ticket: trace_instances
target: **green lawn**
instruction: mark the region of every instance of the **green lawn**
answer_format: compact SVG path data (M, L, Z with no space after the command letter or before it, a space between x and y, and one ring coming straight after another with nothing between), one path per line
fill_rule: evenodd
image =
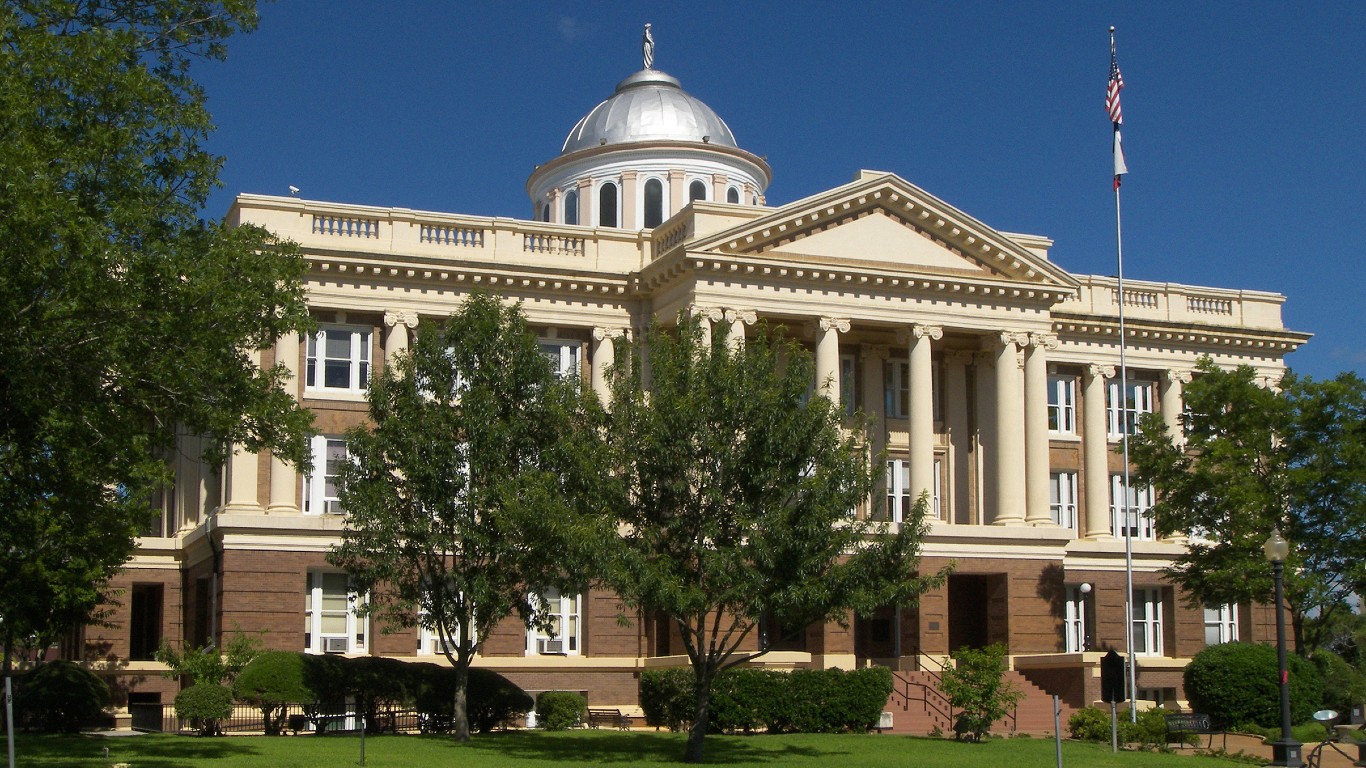
M273 737L244 736L208 739L160 734L131 737L61 737L21 735L17 742L18 766L38 768L75 767L103 768L122 761L136 768L344 768L359 764L360 738L352 735ZM365 738L366 765L378 768L542 766L591 765L679 765L685 737L681 734L645 732L576 731L559 733L515 732L481 736L462 746L447 737L407 735ZM707 763L729 766L814 766L846 768L923 765L950 768L1008 765L1012 768L1050 768L1055 765L1053 741L1045 739L1009 739L971 745L920 737L867 734L861 735L708 736L706 749ZM1248 765L1237 761L1185 754L1125 752L1112 755L1107 746L1067 742L1063 744L1064 765L1091 768L1216 768ZM110 749L107 762L101 754L104 747Z

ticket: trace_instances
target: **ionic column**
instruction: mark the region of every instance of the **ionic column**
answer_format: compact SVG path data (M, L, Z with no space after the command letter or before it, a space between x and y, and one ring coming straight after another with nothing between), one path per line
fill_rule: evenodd
M622 229L630 231L636 230L639 226L637 219L637 204L640 200L638 186L638 175L636 171L622 171L621 176L621 195L618 203L619 223Z
M724 313L724 318L729 324L729 332L727 336L727 348L733 352L743 347L745 342L746 334L745 326L757 323L757 313L752 310L743 310L727 309Z
M391 367L398 355L409 348L409 329L415 329L418 323L418 318L415 313L408 311L391 310L385 312L383 320L386 330L384 342L385 361L387 367Z
M611 393L608 370L615 362L615 339L627 336L627 331L622 328L595 327L592 332L591 365L591 387L604 406L609 405Z
M1025 385L1026 481L1027 497L1025 521L1031 525L1051 524L1049 484L1050 476L1049 438L1047 420L1048 384L1046 351L1058 347L1057 338L1049 334L1030 334L1025 357Z
M273 454L271 461L268 513L299 513L298 499L299 475L296 469ZM287 388L295 400L299 398L298 383L299 358L300 344L297 332L289 331L281 336L276 345L276 361L285 365L291 375Z
M712 344L712 324L722 321L725 313L719 308L713 307L703 307L694 305L690 309L690 314L694 317L698 318L701 331L701 347L704 352L709 352Z
M850 323L847 319L828 317L822 317L814 324L817 338L815 361L816 367L816 389L818 394L832 401L838 409L840 405L839 346L838 333L849 331Z
M908 345L910 410L909 415L909 460L910 488L913 498L918 499L922 493L933 494L933 447L934 443L933 420L933 382L931 342L943 338L942 326L918 325L910 326L907 333Z
M1191 381L1192 375L1190 371L1172 370L1166 370L1162 377L1159 396L1161 412L1169 437L1178 445L1184 443L1184 433L1180 420L1183 409L1183 399L1182 395L1184 384Z
M971 440L968 411L967 365L973 361L973 352L951 352L943 357L943 400L945 411L945 427L949 443L949 474L950 480L946 494L951 505L945 507L945 519L949 522L964 524L971 522L968 488L971 482L969 451Z
M1107 434L1106 381L1116 373L1113 366L1090 365L1085 368L1083 379L1083 460L1085 491L1085 537L1090 538L1107 537L1111 535L1109 516L1109 446Z
M995 341L996 423L996 453L995 457L996 491L996 513L992 523L996 525L1018 525L1025 521L1025 485L1023 403L1018 349L1027 338L1022 334L1002 332Z

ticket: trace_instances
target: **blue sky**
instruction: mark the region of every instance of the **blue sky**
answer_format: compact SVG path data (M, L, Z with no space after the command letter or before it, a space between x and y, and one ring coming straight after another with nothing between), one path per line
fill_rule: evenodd
M198 67L218 129L210 146L226 158L222 181L205 214L220 217L238 192L285 194L292 183L311 199L499 216L529 217L525 182L534 165L553 159L572 125L639 65L642 24L654 24L657 66L726 118L742 147L767 158L775 171L767 201L779 205L848 181L861 168L892 171L996 228L1053 237L1052 260L1074 273L1115 274L1115 244L1109 125L1103 106L1110 24L1117 28L1129 173L1122 190L1126 278L1283 292L1286 325L1316 337L1288 360L1293 369L1321 379L1349 369L1366 376L1366 346L1361 342L1366 151L1363 147L1366 3L1008 3L624 2L490 3L284 0L263 6L260 30L231 42L228 61Z

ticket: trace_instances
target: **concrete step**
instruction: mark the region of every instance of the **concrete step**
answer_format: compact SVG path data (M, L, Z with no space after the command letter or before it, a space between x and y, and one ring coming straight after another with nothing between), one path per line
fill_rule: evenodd
M925 734L938 730L946 735L952 733L953 715L947 702L937 687L938 674L926 671L896 672L893 692L889 697L885 710L892 713L893 723L892 732ZM1052 734L1054 730L1053 697L1015 671L1008 671L1005 678L1024 694L1013 713L994 724L992 732L999 735L1021 733L1040 736ZM1072 713L1073 709L1060 701L1060 722L1065 734L1067 721Z

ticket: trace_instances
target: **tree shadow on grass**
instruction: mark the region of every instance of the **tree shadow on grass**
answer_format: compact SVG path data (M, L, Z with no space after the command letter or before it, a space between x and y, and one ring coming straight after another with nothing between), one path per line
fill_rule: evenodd
M213 738L191 738L147 735L113 738L94 736L70 736L21 734L16 741L16 756L20 765L42 768L76 766L105 766L111 763L128 762L143 768L196 768L208 761L236 756L247 756L257 752L250 743L239 739ZM104 759L104 748L109 748L109 759ZM5 743L0 733L0 746Z
M540 761L571 764L628 765L643 763L682 763L687 737L683 734L624 732L594 732L574 731L564 733L520 732L500 733L477 737L461 748L486 752L492 757L522 761ZM733 736L709 735L705 740L704 757L706 764L784 764L795 759L829 761L849 754L845 751L794 745L760 736Z

